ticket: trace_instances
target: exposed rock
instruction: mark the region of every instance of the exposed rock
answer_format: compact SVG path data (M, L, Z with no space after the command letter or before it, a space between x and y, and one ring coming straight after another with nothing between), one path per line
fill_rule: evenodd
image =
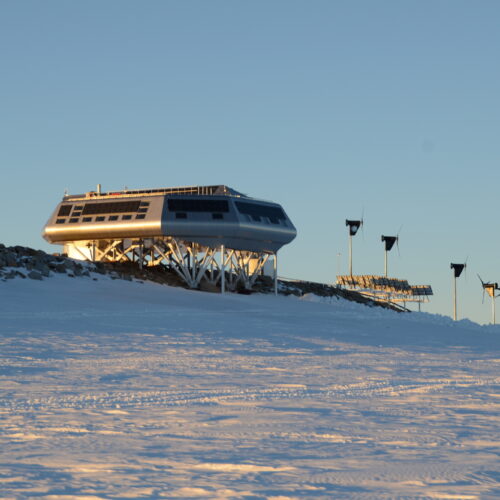
M52 268L55 272L60 273L65 273L66 271L66 265L62 263L58 263L54 265L53 264Z
M10 253L7 253L5 256L6 266L9 267L17 267L17 261L14 255Z
M220 286L214 284L206 280L202 280L202 281L199 286L199 290L201 291L215 293L220 293Z
M151 281L161 284L188 288L186 284L177 273L174 268L160 264L156 266L148 266L141 269L137 263L130 262L118 263L96 263L76 261L69 258L64 254L48 254L42 251L20 246L10 247L0 244L0 278L4 281L27 276L17 269L27 269L29 279L40 280L51 276L50 271L62 274L66 273L68 277L82 276L96 278L91 276L91 272L106 275L112 279ZM379 306L399 310L390 304L372 300L354 291L350 291L326 284L302 281L284 281L280 280L278 284L279 294L300 296L310 293L321 296L342 298L372 306ZM274 283L271 278L264 276L259 276L251 290L246 290L238 283L235 292L241 293L250 293L254 292L267 293L274 293ZM220 285L214 285L203 279L199 287L200 290L210 292L220 292ZM4 268L18 268L8 270Z

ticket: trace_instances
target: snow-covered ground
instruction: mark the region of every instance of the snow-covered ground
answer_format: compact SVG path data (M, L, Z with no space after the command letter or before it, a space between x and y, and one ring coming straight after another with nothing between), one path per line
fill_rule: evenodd
M500 497L499 433L500 327L485 327L425 314L401 314L334 299L209 294L152 284L113 280L108 277L72 278L63 275L40 281L16 279L0 283L0 498L84 498L91 499L158 498L283 499L406 498L467 499Z

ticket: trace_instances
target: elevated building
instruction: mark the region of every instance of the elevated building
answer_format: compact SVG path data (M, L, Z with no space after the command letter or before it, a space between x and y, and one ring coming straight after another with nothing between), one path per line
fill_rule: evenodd
M99 185L97 190L78 195L65 195L52 214L43 231L43 236L48 242L63 245L65 253L74 258L96 261L136 261L142 266L163 263L172 268L194 289L205 279L224 288L234 288L240 283L249 289L271 256L273 263L273 274L276 282L278 249L295 239L296 230L283 208L277 203L251 198L223 185L205 186L102 192Z

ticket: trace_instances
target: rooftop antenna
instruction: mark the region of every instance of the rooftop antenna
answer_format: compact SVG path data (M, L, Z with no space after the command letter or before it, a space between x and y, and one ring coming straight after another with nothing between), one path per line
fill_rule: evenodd
M484 303L484 295L486 291L492 300L492 324L496 324L495 298L500 295L495 295L495 291L500 290L498 283L484 282L478 274L478 278L480 279L483 289L483 294L482 303Z
M453 280L454 284L453 288L454 296L454 313L453 318L456 322L457 318L457 298L456 279L460 276L462 272L466 267L466 263L460 264L454 263L450 263L450 267L453 271Z
M352 237L356 235L358 231L363 225L363 218L360 220L346 220L346 224L349 228L349 275L352 276Z

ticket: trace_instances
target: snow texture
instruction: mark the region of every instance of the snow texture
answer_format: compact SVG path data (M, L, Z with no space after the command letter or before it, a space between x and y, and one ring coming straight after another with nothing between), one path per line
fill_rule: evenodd
M401 314L332 298L225 295L203 293L153 284L123 281L100 275L77 278L60 275L44 281L14 279L0 284L0 498L120 499L137 498L292 499L396 498L467 499L500 497L499 434L500 329L423 313Z

